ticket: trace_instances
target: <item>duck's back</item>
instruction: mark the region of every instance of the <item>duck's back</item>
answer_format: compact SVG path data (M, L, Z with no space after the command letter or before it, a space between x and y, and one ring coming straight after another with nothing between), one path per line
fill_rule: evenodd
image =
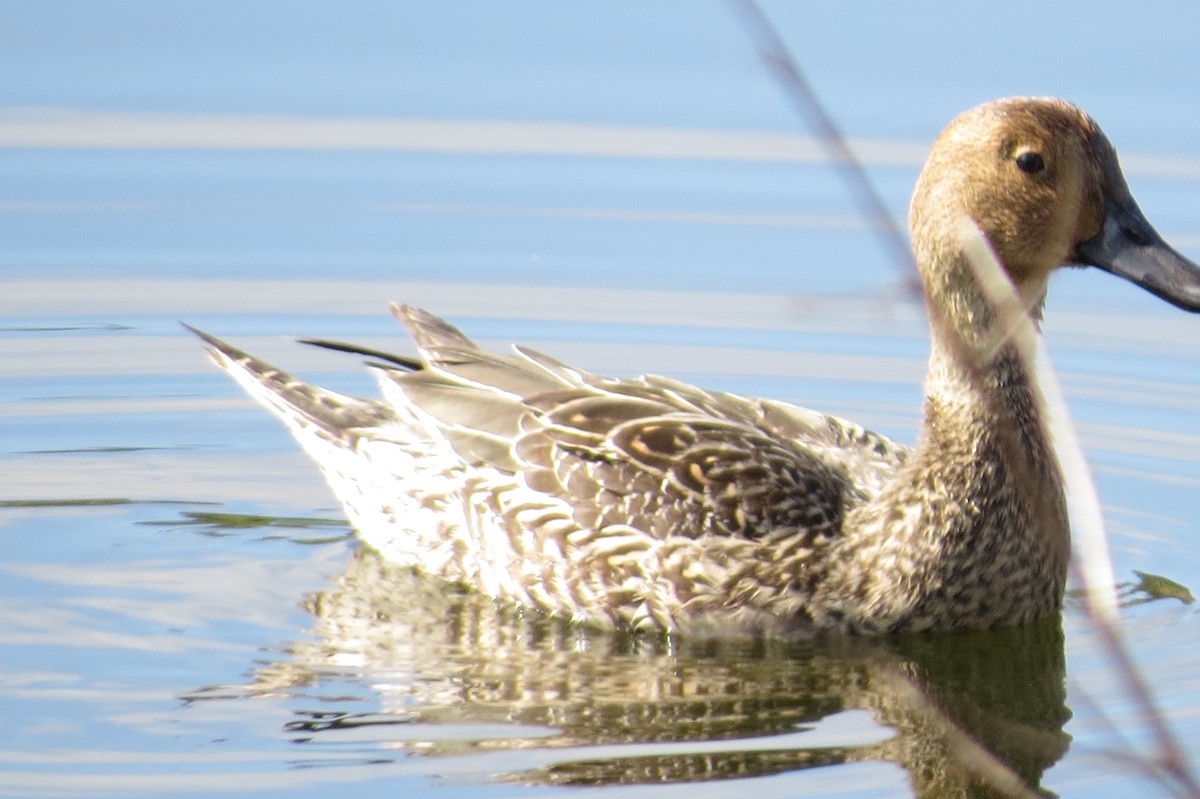
M776 620L802 614L826 545L841 535L846 511L874 495L903 460L908 450L843 420L780 403L703 390L656 376L617 381L596 377L524 348L511 355L489 354L443 321L415 308L396 309L418 344L421 369L399 360L373 364L386 402L361 401L312 388L230 349L217 348L218 359L231 371L242 371L240 383L257 383L256 397L281 417L322 469L364 540L391 560L467 583L490 594L577 616L676 627L705 616Z

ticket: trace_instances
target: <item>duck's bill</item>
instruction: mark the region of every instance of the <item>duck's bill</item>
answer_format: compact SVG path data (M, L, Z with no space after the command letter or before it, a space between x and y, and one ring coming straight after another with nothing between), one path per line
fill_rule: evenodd
M1076 255L1081 263L1093 265L1133 282L1172 304L1189 311L1200 312L1200 267L1178 253L1163 240L1146 219L1132 198L1118 199L1109 196L1106 200L1106 216L1103 228L1098 235L1076 247Z

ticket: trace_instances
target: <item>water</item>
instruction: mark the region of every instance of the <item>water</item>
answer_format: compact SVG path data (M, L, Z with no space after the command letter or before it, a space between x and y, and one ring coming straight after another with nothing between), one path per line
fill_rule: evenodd
M398 298L450 317L487 345L519 340L603 374L665 373L718 389L782 398L848 416L906 441L916 428L927 336L922 316L835 177L812 153L731 13L721 4L608 4L603 12L529 4L320 5L41 2L8 6L0 50L0 515L0 794L26 796L397 795L448 797L560 796L590 784L606 795L959 796L968 745L945 730L947 718L1024 776L1063 796L1168 795L1120 756L1149 747L1150 732L1076 604L1058 625L994 634L831 646L652 641L600 635L520 616L386 567L358 548L318 475L277 425L208 364L180 318L328 386L366 394L373 389L353 358L295 347L286 336L314 334L394 347L400 339L385 302ZM857 142L890 206L901 214L926 145L952 114L985 98L1019 92L1060 94L1084 104L1117 143L1140 204L1170 241L1199 257L1200 147L1189 7L1139 9L1139 25L1113 27L1123 8L1009 5L981 36L973 13L941 9L858 12L768 5L829 108ZM1055 279L1045 332L1099 485L1120 580L1144 571L1199 586L1196 320L1100 273L1074 272ZM1199 750L1196 612L1174 599L1130 606L1120 627L1185 750Z

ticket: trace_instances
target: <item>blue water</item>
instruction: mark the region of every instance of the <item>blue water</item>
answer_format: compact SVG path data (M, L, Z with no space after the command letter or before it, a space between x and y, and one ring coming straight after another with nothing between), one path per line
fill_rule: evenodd
M1150 732L1077 603L1064 614L1064 636L968 637L906 647L727 646L621 640L509 616L442 586L391 573L358 549L318 474L277 425L207 363L177 320L192 322L325 385L366 394L374 389L353 358L296 347L286 337L311 334L402 347L387 301L422 303L490 345L518 340L602 374L665 373L711 387L819 406L911 442L918 420L926 342L922 311L829 166L803 149L808 131L783 99L730 8L720 3L608 3L594 8L536 3L38 2L0 4L0 537L0 794L17 796L420 795L435 797L563 796L586 784L605 796L953 796L957 782L918 779L953 769L956 757L896 677L907 673L955 721L1020 764L1061 797L1170 795L1119 756L1151 749ZM1132 190L1161 233L1200 259L1200 91L1190 6L1061 5L1020 3L989 12L930 4L872 8L765 4L829 111L857 145L889 208L901 219L925 148L948 118L975 103L1008 93L1060 94L1091 111L1120 150ZM1095 270L1056 276L1044 329L1101 494L1119 581L1144 571L1200 586L1197 320ZM1199 751L1196 611L1174 599L1128 607L1120 628L1185 751Z

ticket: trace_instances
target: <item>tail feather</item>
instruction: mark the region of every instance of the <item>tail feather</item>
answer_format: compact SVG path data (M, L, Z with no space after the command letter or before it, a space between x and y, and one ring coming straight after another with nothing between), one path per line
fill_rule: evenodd
M395 414L389 406L381 402L360 399L311 385L215 337L188 325L182 325L205 342L207 352L216 365L225 371L257 401L277 416L290 428L305 424L316 426L332 437L340 438L357 429L385 426L395 421Z
M457 328L440 318L420 308L391 302L390 309L393 314L406 328L421 351L456 350L469 350L478 351L479 347Z
M484 351L455 327L424 310L410 306L392 304L392 312L406 327L414 339L426 368L439 373L453 382L495 393L502 392L518 399L582 384L582 373L535 352L518 348L518 355L504 355ZM404 381L406 377L397 375L395 379Z
M377 364L385 368L393 368L397 367L410 371L418 371L425 368L422 362L405 356L356 344L327 339L307 338L299 338L297 342L329 350L361 355L383 363Z

